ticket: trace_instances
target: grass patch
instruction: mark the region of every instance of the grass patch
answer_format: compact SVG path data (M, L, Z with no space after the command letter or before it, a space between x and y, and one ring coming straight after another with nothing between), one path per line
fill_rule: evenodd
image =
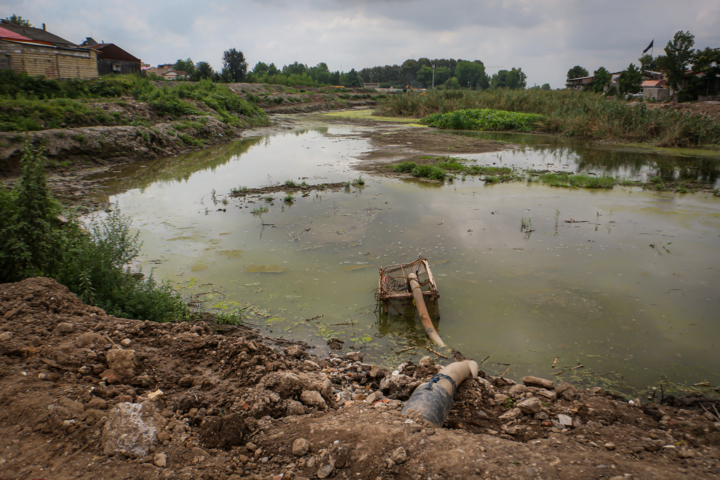
M617 180L612 177L606 176L598 177L580 174L574 175L549 173L540 175L540 179L545 185L560 187L571 187L597 189L611 189L617 184Z
M290 194L287 194L284 198L283 200L285 203L292 204L294 201L294 196Z
M266 206L261 206L257 208L254 208L251 213L254 215L258 216L269 212L269 208Z

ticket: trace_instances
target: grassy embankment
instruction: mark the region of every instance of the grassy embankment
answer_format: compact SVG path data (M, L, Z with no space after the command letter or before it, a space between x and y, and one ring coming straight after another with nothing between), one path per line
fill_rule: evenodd
M135 75L107 76L91 80L73 80L61 81L29 76L6 70L0 73L0 131L8 132L15 131L19 132L101 125L126 125L147 126L147 120L134 118L117 112L109 112L98 105L104 103L115 103L125 105L129 97L149 105L157 116L175 119L187 116L213 115L229 126L244 127L267 123L266 115L254 102L244 100L223 85L205 81L194 83L182 83L170 86L160 85Z
M650 109L643 103L628 103L622 100L610 100L598 94L565 90L548 91L536 90L511 90L500 89L480 91L431 91L424 95L400 95L390 96L382 101L377 110L377 114L391 116L429 117L423 122L442 128L502 130L524 130L525 124L519 128L507 128L508 122L495 124L476 112L460 112L464 110L488 109L535 114L543 117L530 119L534 131L592 140L603 140L626 143L642 143L665 147L695 147L720 148L720 122L713 118L672 109ZM496 112L495 116L510 118L512 126L513 117Z

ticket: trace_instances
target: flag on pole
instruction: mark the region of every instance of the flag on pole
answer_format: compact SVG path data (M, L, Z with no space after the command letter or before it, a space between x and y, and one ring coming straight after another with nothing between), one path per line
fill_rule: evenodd
M653 48L654 42L654 38L653 40L643 52L644 55L649 49Z

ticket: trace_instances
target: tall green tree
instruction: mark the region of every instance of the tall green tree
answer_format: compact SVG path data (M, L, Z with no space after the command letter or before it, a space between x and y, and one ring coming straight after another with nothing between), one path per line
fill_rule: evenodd
M527 76L522 72L521 68L513 68L510 70L500 70L497 74L493 75L491 84L493 88L501 88L518 89L525 88Z
M306 72L308 68L305 64L300 63L296 61L292 64L286 65L282 68L282 73L285 75L301 75Z
M341 82L344 86L349 87L363 87L363 82L359 75L355 69L351 69L347 74L343 74Z
M268 64L267 64L263 62L258 62L254 67L252 73L258 76L262 76L268 73Z
M204 61L201 61L196 64L194 73L191 78L192 80L197 81L203 79L213 79L215 73L209 63Z
M191 58L189 58L186 60L178 59L175 63L173 68L177 71L182 71L186 72L190 77L195 71L195 65Z
M658 58L658 66L665 71L669 82L673 89L678 90L679 84L685 79L687 68L693 58L694 52L693 48L694 44L694 36L689 32L678 31L674 36L673 40L669 41L665 49L665 56Z
M233 81L237 82L241 82L244 78L247 72L248 65L243 53L233 48L223 52L223 67L227 69Z
M32 27L31 23L27 20L22 18L21 16L16 16L18 15L14 14L9 17L6 18L6 20L13 24L25 27Z
M551 87L549 83L546 83L542 85L541 89L544 90L548 91L551 90Z
M603 67L600 67L598 70L594 71L594 77L593 81L591 85L591 90L597 93L602 93L606 85L608 85L611 79L611 76L609 71Z
M649 54L644 54L639 58L640 66L641 71L657 71L658 66L657 63L657 58L655 58Z
M693 71L697 73L704 73L705 75L702 79L705 83L705 93L707 96L710 92L710 87L715 83L715 79L720 76L720 50L708 48L703 49L705 50L697 50L694 57Z
M580 78L589 76L588 71L584 68L578 65L573 67L567 72L567 78L568 80L576 78Z
M627 69L620 74L619 83L618 81L620 93L638 93L644 78L641 70L636 67L632 62Z
M482 63L478 62L462 61L458 63L455 71L458 82L464 88L478 88L485 89L489 87L489 80Z

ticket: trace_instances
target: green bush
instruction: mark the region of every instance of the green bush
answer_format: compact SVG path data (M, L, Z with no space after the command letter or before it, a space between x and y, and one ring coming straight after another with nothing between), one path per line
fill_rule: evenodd
M550 186L585 188L600 188L609 189L614 187L617 182L613 177L606 176L598 177L581 174L572 175L548 173L546 174L540 175L540 180L544 183Z
M399 164L397 164L393 167L394 171L404 173L411 173L413 170L417 165L415 162L407 161Z
M425 118L420 122L433 127L447 129L468 130L515 131L528 132L534 129L543 118L541 115L489 109L468 109L445 113L434 113Z
M21 177L12 191L0 184L0 282L12 282L35 276L43 276L54 279L67 287L87 303L101 307L108 313L120 317L159 321L166 321L189 318L189 310L184 301L166 284L155 280L152 275L146 278L131 272L128 265L139 253L141 245L137 235L131 233L129 220L116 209L102 219L96 217L83 227L73 218L66 220L60 217L61 206L49 190L44 165L45 159L43 149L33 149L27 141L23 152Z
M446 175L444 171L436 166L426 165L418 165L413 168L411 173L413 176L420 177L428 178L436 180L444 180Z

